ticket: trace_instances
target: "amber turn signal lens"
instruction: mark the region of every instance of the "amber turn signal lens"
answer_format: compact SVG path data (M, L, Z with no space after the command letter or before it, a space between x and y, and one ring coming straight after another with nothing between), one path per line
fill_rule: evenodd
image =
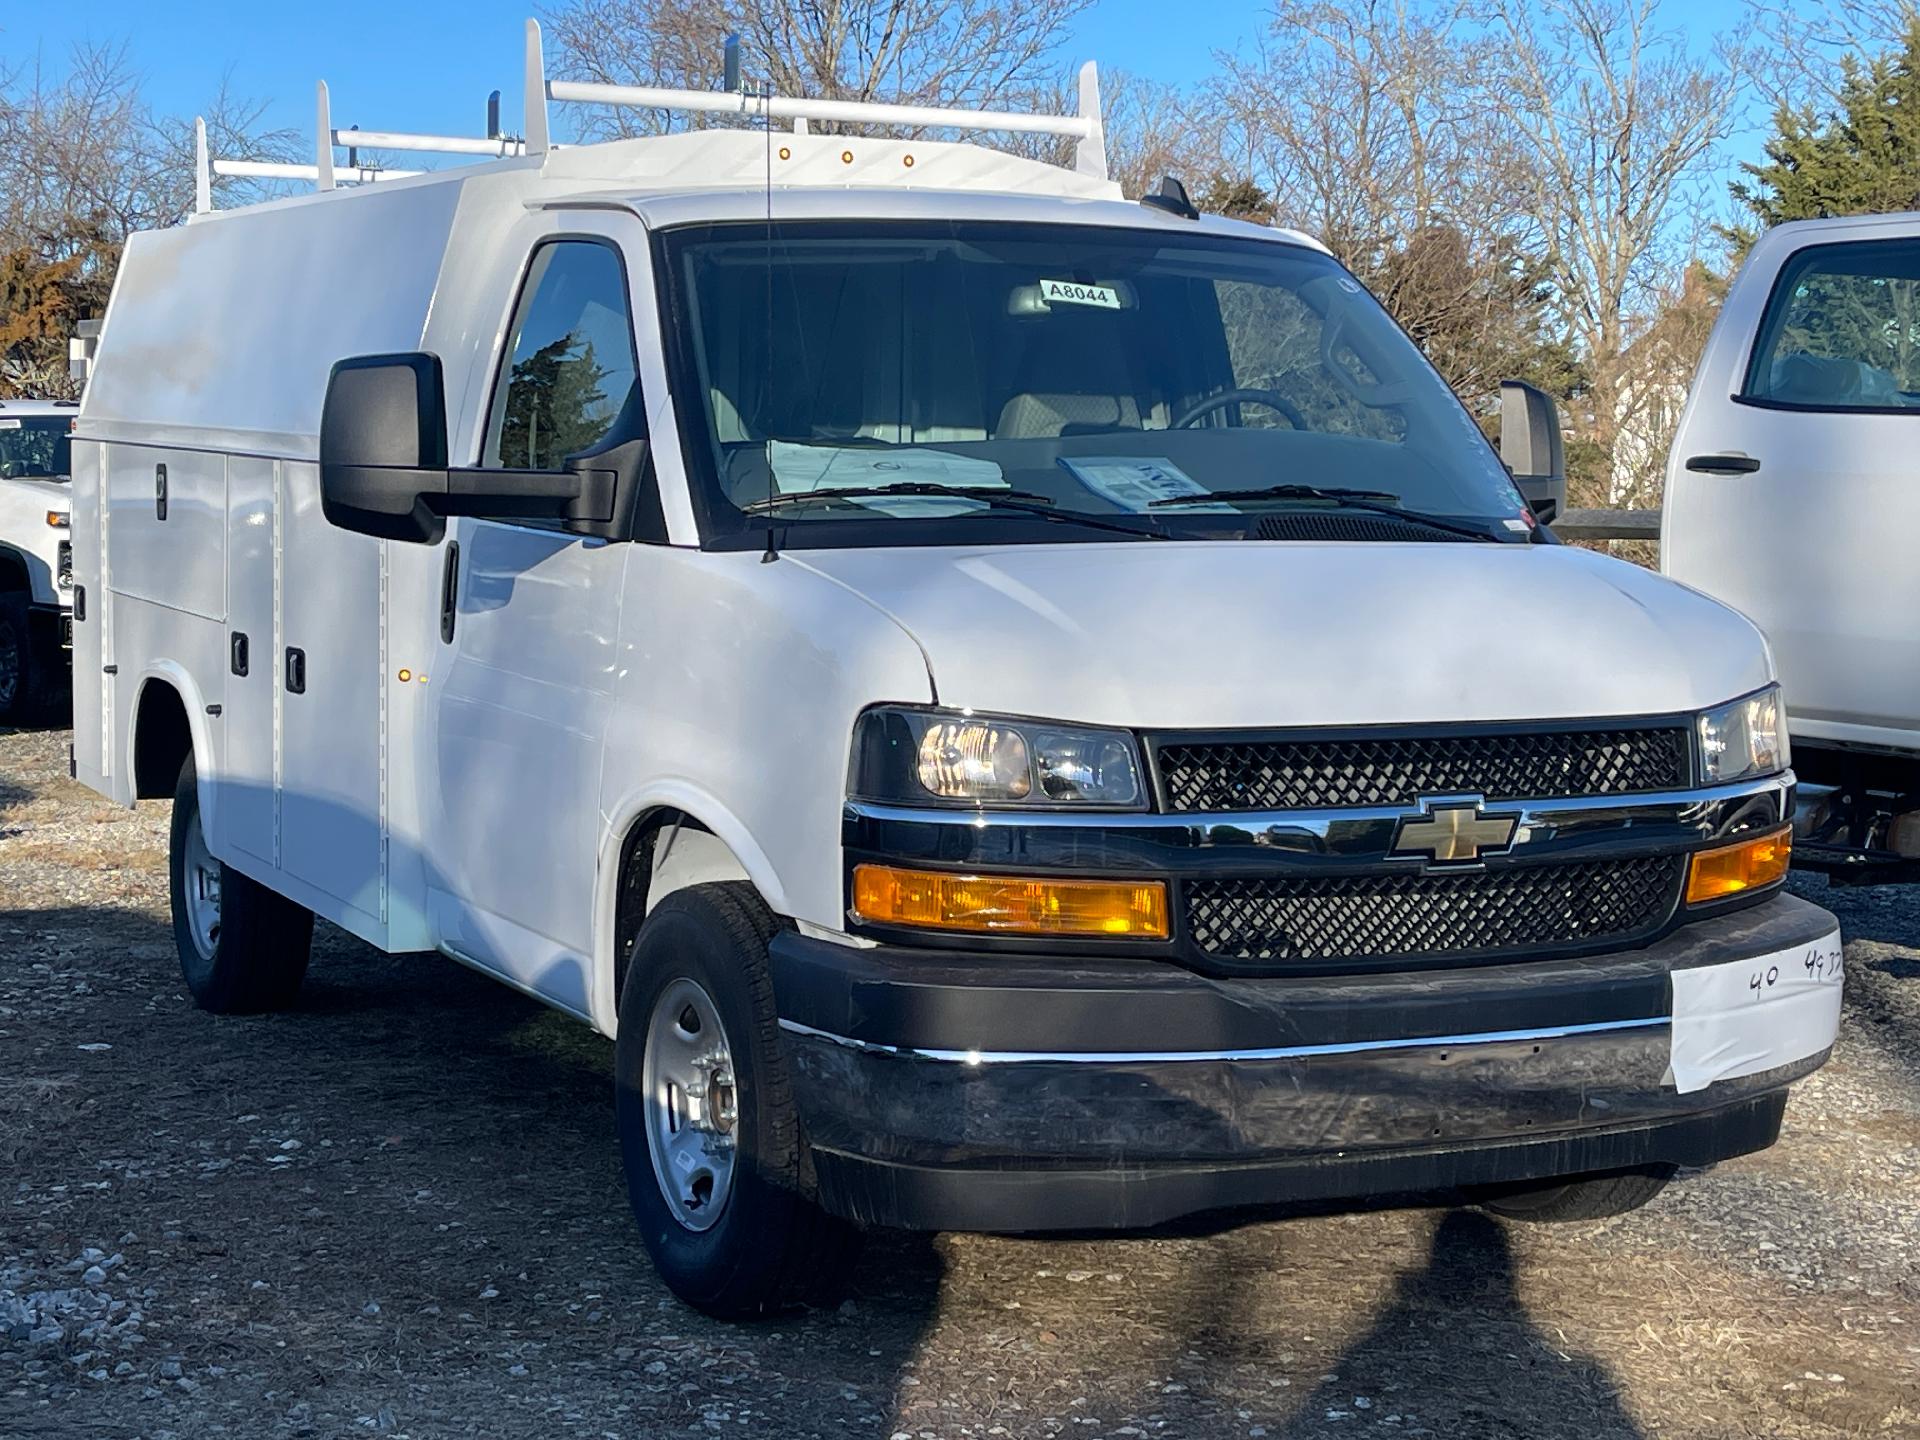
M1169 931L1166 885L1157 881L1130 882L951 874L863 864L854 871L853 908L856 918L873 923L945 930L1064 937L1122 937L1167 938Z
M1770 885L1782 879L1788 871L1791 849L1791 829L1782 829L1759 838L1695 854L1691 860L1686 897L1687 904L1696 904L1726 897Z

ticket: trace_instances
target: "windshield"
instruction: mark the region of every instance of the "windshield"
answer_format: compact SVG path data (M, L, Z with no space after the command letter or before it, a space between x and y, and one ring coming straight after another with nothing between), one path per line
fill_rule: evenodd
M784 529L783 544L841 545L1135 538L1524 540L1523 500L1468 412L1377 302L1333 259L1297 244L1112 228L907 222L775 222L721 225L666 231L661 240L675 362L688 466L707 543ZM1451 519L1454 531L1402 522L1389 511Z
M39 417L0 417L0 478L68 479L71 474L71 417L54 415Z

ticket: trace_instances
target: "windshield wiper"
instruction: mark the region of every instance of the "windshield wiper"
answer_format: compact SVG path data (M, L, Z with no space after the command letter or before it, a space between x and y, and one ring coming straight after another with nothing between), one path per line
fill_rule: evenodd
M1031 492L970 487L916 481L867 486L838 486L825 489L775 494L740 507L745 514L763 514L783 507L821 499L902 496L928 496L963 499L999 509L1028 514L1051 521L1121 533L1137 539L1167 539L1165 532L1115 523L1083 512L1061 512L1051 497Z
M1489 531L1416 510L1405 509L1399 502L1400 497L1392 492L1335 487L1321 487L1299 484L1277 484L1272 486L1225 490L1166 497L1149 502L1149 508L1197 505L1220 501L1307 499L1329 501L1340 507L1369 511L1441 531L1491 543L1505 543Z

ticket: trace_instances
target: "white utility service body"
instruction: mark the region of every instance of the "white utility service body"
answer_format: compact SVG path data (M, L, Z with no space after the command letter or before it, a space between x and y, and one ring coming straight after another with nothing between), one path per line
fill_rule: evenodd
M1920 420L1920 371L1911 315L1920 298L1920 214L1897 214L1784 223L1761 235L1732 283L1704 353L1668 459L1661 547L1663 572L1745 611L1766 633L1779 668L1802 791L1800 862L1828 870L1838 879L1920 878L1920 627L1920 573L1911 562L1920 509L1909 450Z
M74 402L16 399L0 401L0 720L34 721L64 703L67 692L72 612L69 435L78 413Z
M1631 566L1549 542L1466 413L1357 283L1304 237L1123 199L1095 163L1070 171L959 144L727 129L569 149L547 148L541 102L524 157L256 206L133 238L110 306L76 443L76 576L95 601L77 637L77 772L119 802L174 795L174 922L190 987L216 1010L285 1003L300 978L309 910L390 951L441 950L611 1034L630 1194L653 1255L679 1294L723 1314L767 1309L838 1269L848 1222L933 1228L1124 1228L1223 1205L1457 1185L1514 1215L1608 1214L1645 1201L1672 1171L1771 1144L1789 1082L1823 1062L1838 1022L1840 941L1831 915L1778 891L1792 794L1761 637L1732 610Z

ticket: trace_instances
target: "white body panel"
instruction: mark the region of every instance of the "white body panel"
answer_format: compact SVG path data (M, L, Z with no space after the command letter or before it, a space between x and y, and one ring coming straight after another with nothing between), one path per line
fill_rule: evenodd
M876 702L938 703L1125 726L1273 726L1666 714L1719 702L1767 683L1768 659L1751 625L1710 601L1618 562L1542 545L1126 544L785 552L698 549L653 290L648 226L732 217L890 214L1193 230L1195 223L1119 200L1109 182L951 144L792 136L770 195L764 137L714 131L552 153L216 215L129 245L82 416L76 537L101 601L83 639L79 707L104 718L78 739L82 778L123 802L133 799L134 714L144 685L173 684L189 717L214 849L221 859L389 950L438 947L611 1032L615 904L624 840L649 813L677 811L710 835L661 864L664 879L745 875L774 910L823 935L845 931L841 824L854 719ZM601 544L530 526L461 520L432 546L373 540L329 527L317 506L317 431L329 367L349 355L426 349L442 360L453 461L475 464L520 279L536 243L563 234L611 243L624 263L668 544ZM459 589L451 641L442 639L439 598L453 544ZM154 515L153 466L169 465L169 518ZM1298 245L1299 238L1207 218L1198 225ZM305 652L305 694L288 686L288 648ZM234 633L249 636L248 675L230 673Z
M1701 363L1669 457L1661 551L1664 572L1744 610L1771 640L1795 737L1920 752L1920 574L1913 563L1913 537L1920 528L1920 492L1913 473L1920 414L1774 408L1738 399L1781 268L1809 246L1920 237L1920 215L1782 224L1761 238L1731 288ZM1689 458L1742 455L1760 463L1751 473L1717 475L1687 469Z

